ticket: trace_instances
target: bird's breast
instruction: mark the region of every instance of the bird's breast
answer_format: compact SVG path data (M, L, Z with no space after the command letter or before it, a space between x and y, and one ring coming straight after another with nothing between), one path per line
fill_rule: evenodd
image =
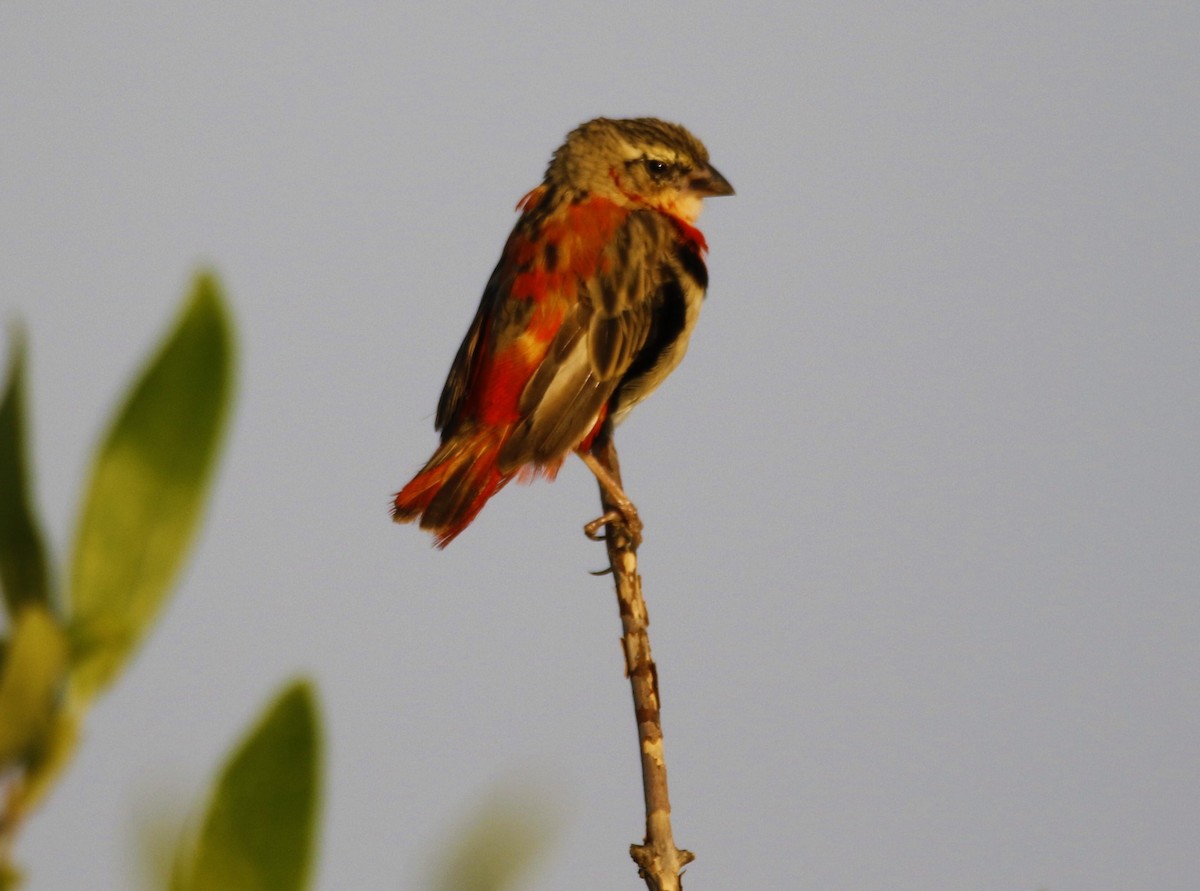
M651 328L645 344L624 376L612 400L609 412L614 424L619 424L633 407L650 395L681 362L686 352L691 334L698 320L705 293L706 271L702 257L692 244L685 242L679 246L678 254L685 262L674 259L665 265L664 278L656 292Z

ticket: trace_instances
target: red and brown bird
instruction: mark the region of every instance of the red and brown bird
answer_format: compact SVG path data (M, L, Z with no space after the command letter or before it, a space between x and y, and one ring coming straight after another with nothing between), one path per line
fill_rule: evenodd
M709 162L706 147L684 127L652 118L618 120L598 118L576 128L552 157L543 182L517 204L521 214L484 291L477 313L453 363L439 401L435 422L442 443L420 472L395 497L393 516L398 523L419 520L442 548L463 531L490 498L513 478L554 477L568 453L578 452L612 496L629 511L632 505L588 450L605 421L617 423L681 362L707 286L705 237L694 226L705 197L734 194L732 186Z

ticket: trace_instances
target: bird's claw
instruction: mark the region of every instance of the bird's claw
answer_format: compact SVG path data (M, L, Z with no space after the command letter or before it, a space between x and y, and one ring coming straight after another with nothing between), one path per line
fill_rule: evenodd
M610 510L584 526L584 533L591 541L607 541L609 536L614 530L625 535L629 540L634 550L641 544L643 524L631 503L627 512L623 512L615 509ZM600 532L604 527L610 527L608 532Z
M619 514L614 511L609 511L600 517L587 523L583 528L586 537L593 541L605 541L608 534L603 534L599 531L610 522L617 522L621 519Z

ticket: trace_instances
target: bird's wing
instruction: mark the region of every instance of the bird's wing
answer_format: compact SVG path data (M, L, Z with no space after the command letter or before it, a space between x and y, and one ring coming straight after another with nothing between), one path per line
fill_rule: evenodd
M435 429L443 432L443 441L451 436L457 426L459 413L468 391L473 369L481 338L486 325L486 311L487 295L485 290L485 296L461 345L453 362L440 396L435 419Z
M435 418L435 429L441 431L443 442L453 435L463 417L478 412L478 403L485 395L478 390L495 385L489 373L494 362L496 331L502 335L527 323L530 308L527 301L517 301L508 297L516 271L511 258L512 247L517 235L515 231L484 289L476 314L452 364L441 394Z
M548 188L543 184L528 192L516 205L522 212L484 289L477 312L452 364L441 394L435 420L435 429L442 431L443 442L450 438L464 417L505 412L508 406L494 404L486 390L495 386L497 356L503 357L504 350L511 347L511 340L528 326L533 309L530 301L513 299L512 289L516 280L531 267L531 234L536 233L546 215L544 203ZM500 402L516 401L506 399L501 396Z
M662 215L648 210L630 213L600 251L591 274L578 280L578 297L566 313L545 354L522 391L518 405L519 420L501 453L501 468L515 468L530 462L538 464L555 462L584 438L596 423L602 409L645 344L653 326L662 284L665 249L675 230Z

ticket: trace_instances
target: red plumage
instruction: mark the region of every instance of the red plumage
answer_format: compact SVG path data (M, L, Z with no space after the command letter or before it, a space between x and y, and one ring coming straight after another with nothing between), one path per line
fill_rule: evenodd
M651 119L616 121L597 119L573 131L551 161L544 184L528 193L517 206L522 212L487 285L474 320L452 366L439 404L436 422L443 442L423 468L395 498L393 516L399 523L418 519L443 548L473 520L485 503L513 478L553 477L571 449L587 449L607 417L618 421L680 362L706 286L704 237L692 225L704 195L732 194L732 188L708 162L705 148L683 128Z

